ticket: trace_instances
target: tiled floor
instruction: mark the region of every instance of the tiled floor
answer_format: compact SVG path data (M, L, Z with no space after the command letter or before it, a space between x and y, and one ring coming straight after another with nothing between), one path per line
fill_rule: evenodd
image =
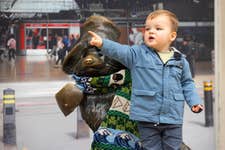
M17 56L16 61L10 61L4 60L0 62L0 99L0 150L14 150L16 147L9 146L2 143L3 139L3 123L2 104L3 90L9 87L15 90L16 100L16 105L17 113L16 111L17 141L17 146L18 150L25 149L37 150L40 149L45 150L54 148L54 150L71 149L78 146L82 149L88 149L90 142L89 133L90 131L80 116L76 125L74 123L74 112L69 117L65 117L59 109L54 98L55 93L59 90L68 82L74 82L71 77L63 72L60 66L55 66L55 60L42 55L40 56ZM41 133L45 134L49 132L54 132L51 134L47 134L48 138L43 140ZM40 123L45 119L45 123ZM74 139L77 135L79 139ZM56 140L58 143L54 144ZM42 141L42 144L39 142Z
M55 60L47 57L48 56L42 55L40 56L17 56L16 60L10 62L6 60L1 61L0 64L0 72L1 70L0 78L0 82L18 82L37 81L48 81L61 80L65 80L68 76L62 71L60 66L56 67L55 62Z

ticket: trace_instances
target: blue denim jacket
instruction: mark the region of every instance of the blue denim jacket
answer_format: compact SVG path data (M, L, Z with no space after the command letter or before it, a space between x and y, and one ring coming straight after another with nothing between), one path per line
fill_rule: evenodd
M124 45L105 39L103 39L103 45L101 51L101 53L114 59L120 62L128 68L130 69L132 78L132 91L130 111L130 118L134 120L158 123L179 124L183 123L184 104L185 100L191 109L192 105L202 104L202 101L197 93L191 74L188 63L184 55L174 48L174 56L170 59L164 64L161 60L156 52L152 49L146 46L145 44L132 46Z

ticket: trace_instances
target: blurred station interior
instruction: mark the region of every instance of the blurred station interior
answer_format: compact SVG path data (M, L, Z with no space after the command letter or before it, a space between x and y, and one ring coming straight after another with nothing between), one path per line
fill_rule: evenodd
M140 42L143 38L134 35L138 32L142 33L146 16L152 11L158 9L167 9L173 12L177 15L180 22L179 25L178 36L174 44L178 49L184 39L192 40L192 46L196 51L196 60L204 60L209 61L211 58L211 53L214 49L214 0L175 0L171 1L161 0L100 0L0 0L0 49L5 48L5 44L10 33L15 34L17 43L17 55L27 55L35 51L47 50L52 49L52 43L51 39L56 35L68 35L73 34L79 37L80 27L87 17L94 15L103 15L108 17L116 23L121 31L120 42L131 45Z
M211 68L214 64L214 4L214 0L0 0L0 62L1 76L0 74L1 89L10 86L16 90L17 98L17 134L18 148L24 149L27 147L33 150L44 150L44 146L48 149L72 149L80 143L74 143L74 133L74 120L77 116L72 116L65 122L65 118L59 110L55 101L54 96L58 89L71 80L60 68L54 68L55 60L46 57L53 48L53 37L58 36L69 36L73 34L76 38L79 38L80 32L80 28L87 18L92 15L102 15L108 17L117 25L121 32L119 42L130 45L142 43L142 36L145 20L148 14L153 11L159 9L167 9L175 13L179 20L178 35L174 44L179 50L184 40L190 40L191 46L195 53L195 59L198 69L196 75L197 86L202 96L202 80L213 79L213 72ZM203 147L211 150L214 145L212 128L206 128L199 126L199 122L204 122L204 117L200 116L194 121L186 121L185 139L189 145L195 148ZM7 55L7 42L10 34L14 34L16 41L16 55L19 56L15 61L15 65L9 65L4 55ZM89 134L89 129L82 123L78 122L79 129ZM80 149L89 149L90 139L87 141L81 141L80 146L87 146ZM193 135L198 138L205 143L199 145L198 141L192 139ZM41 135L42 131L52 133L47 135L48 140ZM39 123L48 121L52 119L48 126ZM17 84L22 81L29 81L31 84L23 83ZM210 136L200 136L199 131L203 133ZM37 140L30 138L30 132ZM32 57L32 55L43 55L38 57ZM34 116L36 122L32 124L33 120ZM23 92L27 88L28 92ZM77 120L81 120L79 115ZM191 114L188 119L192 118ZM68 146L65 148L64 143ZM8 82L15 82L11 84ZM0 116L0 122L2 121ZM71 134L73 139L71 140Z

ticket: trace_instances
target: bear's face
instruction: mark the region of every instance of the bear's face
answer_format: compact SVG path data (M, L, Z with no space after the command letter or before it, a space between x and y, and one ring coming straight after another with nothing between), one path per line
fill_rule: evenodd
M92 16L87 19L87 20L83 25L81 28L81 34L80 38L77 43L72 49L65 59L64 63L63 64L63 69L66 73L71 74L75 74L79 76L90 76L88 77L99 76L108 75L116 72L120 70L125 68L125 66L124 66L118 62L108 57L101 55L98 48L89 45L88 42L89 41L91 37L88 33L89 29L90 30L95 32L103 38L106 38L115 41L117 41L119 37L120 33L118 29L114 24L113 22L102 16Z

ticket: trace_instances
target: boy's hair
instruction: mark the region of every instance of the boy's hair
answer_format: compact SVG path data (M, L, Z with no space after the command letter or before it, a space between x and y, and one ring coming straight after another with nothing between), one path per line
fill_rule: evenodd
M152 12L147 16L146 20L155 18L156 17L160 15L165 15L169 17L171 21L172 25L172 30L176 32L177 32L178 28L178 21L179 23L177 16L173 13L167 10L157 10Z

